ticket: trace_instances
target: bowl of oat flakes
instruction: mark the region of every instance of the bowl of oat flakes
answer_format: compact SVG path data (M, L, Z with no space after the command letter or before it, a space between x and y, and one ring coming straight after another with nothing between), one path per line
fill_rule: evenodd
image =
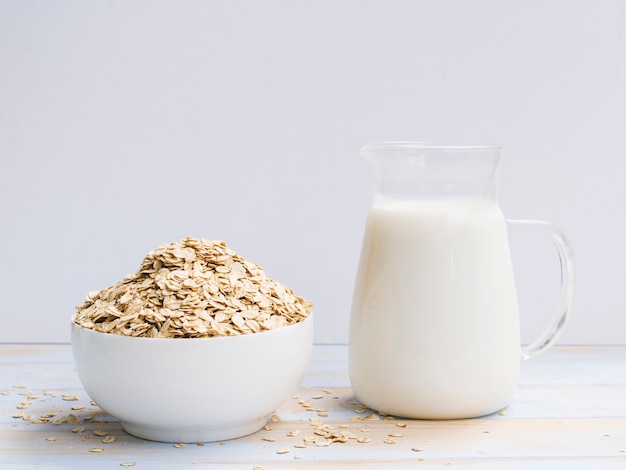
M310 360L313 334L312 304L281 283L267 277L261 267L230 250L224 242L187 238L178 242L163 244L146 255L138 271L115 284L97 292L90 292L72 317L71 328L72 347L77 373L86 392L105 412L118 419L127 432L140 438L168 442L206 442L230 439L253 433L264 427L270 415L294 393L302 381Z

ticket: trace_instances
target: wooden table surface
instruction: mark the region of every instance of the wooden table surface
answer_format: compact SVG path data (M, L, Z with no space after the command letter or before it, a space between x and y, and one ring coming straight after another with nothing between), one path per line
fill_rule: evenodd
M118 422L91 403L76 375L70 345L37 345L3 344L0 349L0 467L5 468L203 468L267 469L302 467L348 468L431 467L515 469L542 468L575 469L604 468L626 468L626 346L604 347L556 347L539 357L523 363L521 382L513 403L502 412L478 419L450 421L422 421L385 417L360 406L351 392L347 371L347 346L315 345L310 370L299 391L277 411L267 428L247 437L221 442L180 446L137 439L125 433Z

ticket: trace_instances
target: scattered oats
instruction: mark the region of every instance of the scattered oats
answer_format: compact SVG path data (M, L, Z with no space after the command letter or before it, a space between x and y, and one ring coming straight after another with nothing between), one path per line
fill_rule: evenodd
M317 412L318 416L323 417L327 417L329 416L328 412Z
M100 453L104 452L104 448L94 447L95 448L90 448L89 451L90 452L96 453Z
M184 448L187 446L183 443L177 443L173 445L175 446L173 447L180 448Z
M508 413L507 412L506 410L502 410L498 412L498 415L503 416L504 416Z
M67 423L70 424L82 424L82 423L81 419L77 416L73 414L68 414L70 415L64 415L57 418L52 421L52 424L58 425Z
M83 427L76 427L78 428L73 428L71 431L74 433L80 433L84 431L86 429Z
M324 397L324 395L322 394L317 394L310 397L313 399L320 399Z
M75 395L68 394L64 394L63 396L62 394L62 400L67 401L77 401L79 398Z
M225 442L224 441L220 441L219 444L221 446L225 445Z
M86 407L83 405L76 405L71 407L72 410L77 411L84 409Z
M270 419L271 419L272 422L281 422L281 418L276 414L272 414Z
M49 436L51 437L46 437L47 442L48 441L53 441L51 442L58 441L58 437L54 436Z
M53 391L47 390L49 391L45 391L44 390L43 395L48 396L55 397L56 395L57 394Z
M201 446L199 447L205 446L205 443L201 441L199 442L197 442L197 446Z
M368 437L361 437L357 439L358 444L359 443L367 443L371 441L372 440Z
M82 421L77 415L73 414L69 414L67 417L67 423L70 424L82 424Z
M370 432L370 429L368 428L357 428L358 431L363 432Z
M342 428L349 428L349 425L344 423L342 424L340 424L339 427Z
M29 403L22 403L18 405L15 407L18 409L26 409L29 405Z
M97 430L93 431L93 434L100 437L107 436L108 434L108 432L103 430Z
M26 385L25 384L17 383L19 384L15 384L14 383L13 388L24 389L26 388Z
M8 396L12 394L13 393L9 390L5 390L1 392L0 393L3 395Z
M11 417L16 418L23 418L24 416L24 412L21 411L16 413Z
M289 453L289 448L285 447L276 451L277 454L282 454Z
M486 434L489 433L491 432L488 430L485 430L482 432Z
M253 470L263 470L265 469L261 466L255 466L254 465Z
M113 436L105 436L102 440L102 442L106 444L111 443L115 441L115 437Z
M385 439L383 442L387 444L395 444L398 442L393 439Z
M325 424L320 421L314 424L314 435L322 437L326 440L321 442L321 445L329 445L330 443L337 442L344 443L351 439L357 438L348 431L339 431L335 430L332 426ZM320 442L316 442L316 445L320 445ZM305 442L309 443L306 439L305 437Z
M368 409L360 407L356 409L353 411L360 414L367 412L365 411Z
M301 405L305 408L311 408L313 406L312 402L305 400L300 400L299 403Z
M268 424L265 425L263 429L267 431L274 429L272 425L268 423Z
M294 444L293 447L296 448L307 448L307 446L304 442L304 444Z
M41 417L36 419L30 422L33 424L43 424L48 422L49 421L47 418L43 418Z
M26 414L28 415L24 415L22 419L25 421L32 421L34 418L34 416L30 414Z
M292 395L292 399L298 399L301 397L297 394L293 394L295 395Z
M328 389L323 389L323 392L328 395L332 395L333 391L332 393L332 390Z
M234 336L275 329L302 321L310 315L313 307L312 303L296 295L293 290L268 277L260 266L243 258L228 248L225 242L197 239L189 237L178 242L160 245L145 256L137 272L102 290L89 292L83 304L76 307L74 322L82 327L102 332L127 336L181 338Z
M83 417L85 418L82 418L86 421L89 421L94 419L95 417L95 415L91 414L89 415Z
M362 420L367 421L379 421L380 419L379 415L373 414L362 418Z
M388 421L393 420L395 420L395 417L391 416L385 415L381 413L384 417L383 419Z
M398 433L388 433L389 437L401 438L404 437L404 434Z
M90 402L91 406L98 406L92 399Z
M400 422L396 423L396 426L400 427L405 428L407 427L407 423L405 422Z
M287 434L287 436L292 437L298 436L299 435L301 431L296 429L297 430L290 430Z
M420 452L424 450L424 449L416 447L412 447L411 450L414 452Z
M34 394L33 393L31 390L25 390L20 392L17 394L25 396L28 395L30 396Z
M269 436L271 437L262 437L261 440L268 442L275 442L277 438Z
M135 466L136 464L136 462L122 462L121 461L120 466L124 467L128 467Z

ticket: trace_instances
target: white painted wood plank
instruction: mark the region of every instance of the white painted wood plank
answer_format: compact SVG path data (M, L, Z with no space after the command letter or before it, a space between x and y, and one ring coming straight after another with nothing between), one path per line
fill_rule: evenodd
M619 468L626 465L626 385L621 371L626 363L626 347L578 348L556 348L545 355L524 364L522 381L515 399L503 415L496 414L480 419L455 421L377 420L355 421L365 416L380 417L369 410L361 410L350 389L347 368L347 348L343 346L316 346L309 372L297 397L290 400L276 412L282 421L271 424L273 428L240 439L178 449L169 444L140 440L126 434L118 422L91 405L76 376L69 345L0 345L0 390L11 394L0 396L0 466L42 466L48 468L110 468L128 460L153 467L183 468L200 463L216 468L250 468L259 464L265 469L290 467L295 464L312 467L323 464L325 468L411 466L476 465L487 468L526 468L530 465L539 465L543 468ZM339 431L349 431L359 437L369 437L371 442L362 444L353 439L323 447L310 446L303 450L294 447L304 436L313 435L312 417ZM56 410L61 417L73 412L84 424L34 424L11 416L20 410L38 417ZM15 409L25 398L14 385L21 382L40 397L24 410ZM116 439L114 443L104 445L94 430L105 430ZM323 416L302 406L300 400L310 401L315 409L323 409ZM62 393L74 393L80 398L75 403L62 400ZM103 447L105 451L96 455L88 451L93 447ZM291 449L287 454L276 454L282 446ZM86 406L84 410L71 410L78 403ZM299 436L289 437L287 432L299 430ZM46 390L53 390L56 396L42 395ZM83 432L71 432L77 427L85 427ZM384 439L395 439L395 444L386 444ZM416 446L423 450L416 452L410 449ZM402 437L388 436L400 433Z
M249 437L228 441L223 444L209 443L202 447L190 445L181 450L169 444L149 442L133 438L124 433L116 422L97 426L117 438L113 444L102 444L95 435L85 440L85 433L75 434L67 427L27 429L3 431L4 438L0 450L7 464L40 464L51 461L62 463L89 463L135 461L146 463L155 461L166 462L224 463L262 465L269 463L287 463L296 460L309 463L322 462L375 462L386 463L403 461L441 463L455 461L514 461L518 459L536 459L549 460L579 458L626 462L625 435L626 419L590 419L529 420L496 420L486 423L479 420L436 422L411 422L409 427L403 430L404 437L395 437L396 444L386 444L389 434L397 432L397 426L389 422L368 423L367 432L359 431L362 427L355 424L349 428L356 435L367 435L372 439L368 444L360 444L353 440L346 443L334 443L327 447L308 446L305 450L292 447L302 440L298 437L286 437L289 431L300 430L302 435L312 435L312 426L307 421L282 422L269 431L261 431ZM106 448L102 454L89 453L89 449L95 446ZM278 455L277 450L289 446L289 454ZM343 422L325 421L332 426L339 426ZM56 442L46 441L46 437L58 437ZM275 442L267 442L262 438L274 438ZM423 450L416 452L410 450L416 446Z

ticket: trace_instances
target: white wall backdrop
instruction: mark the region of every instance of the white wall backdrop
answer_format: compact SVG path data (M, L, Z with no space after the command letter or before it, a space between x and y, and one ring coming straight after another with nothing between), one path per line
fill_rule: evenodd
M357 150L366 143L383 140L436 140L502 144L505 149L499 174L501 206L508 217L548 219L569 234L578 261L577 291L572 317L560 343L597 344L626 343L626 182L626 2L622 0L583 1L411 0L220 1L38 1L0 0L0 342L68 342L70 317L87 292L103 288L136 269L145 253L159 244L190 236L223 240L242 255L264 266L267 273L316 303L316 342L346 343L352 290L366 211L370 202L370 172ZM524 343L532 340L546 322L557 296L558 268L550 243L515 236L512 241L518 276Z

